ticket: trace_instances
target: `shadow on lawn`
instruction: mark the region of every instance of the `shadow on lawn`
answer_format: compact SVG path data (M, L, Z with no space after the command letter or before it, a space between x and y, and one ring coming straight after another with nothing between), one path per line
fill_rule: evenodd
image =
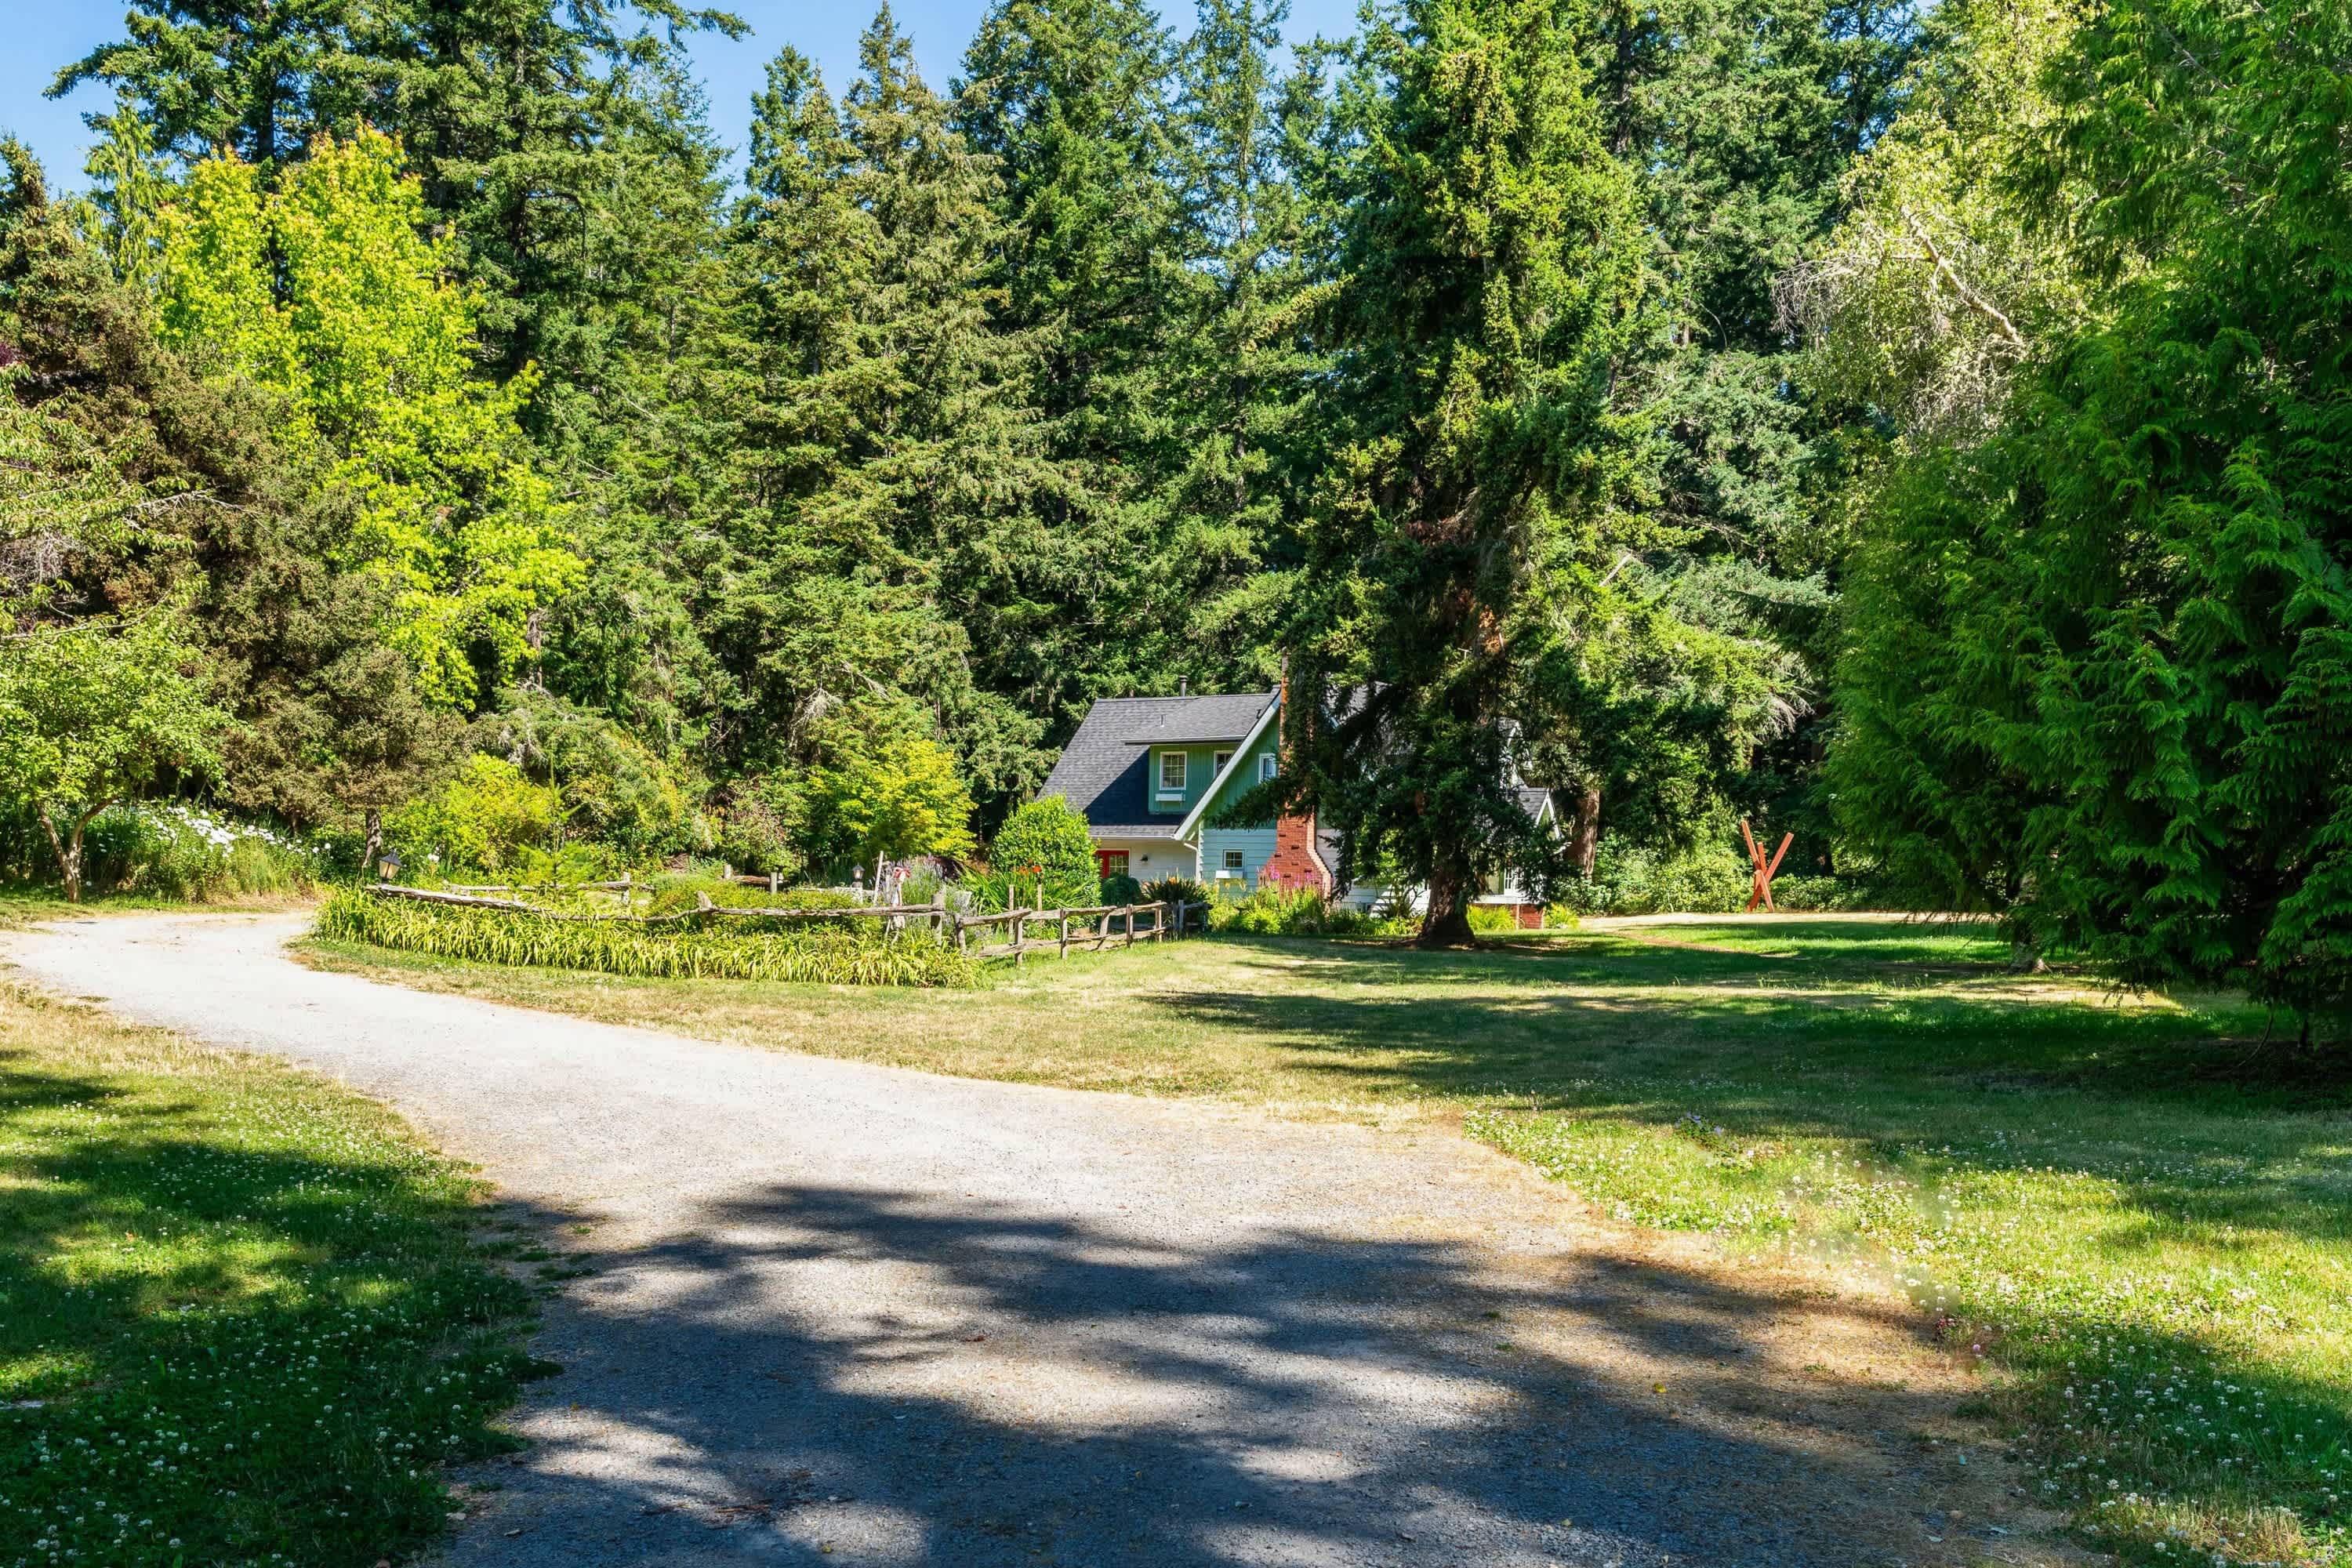
M2235 1003L2168 1012L1966 989L1891 990L1813 967L1784 987L1708 990L1701 975L1747 980L1762 960L1724 953L1475 954L1325 952L1302 957L1298 942L1267 942L1255 957L1273 970L1265 987L1143 993L1174 1021L1253 1034L1284 1054L1287 1070L1364 1090L1449 1096L1675 1128L1695 1115L1742 1140L1821 1137L1864 1142L1892 1160L1904 1149L1969 1143L1948 1167L1994 1169L2059 1163L2117 1183L2128 1207L2168 1221L2352 1240L2352 1212L2341 1174L2342 1114L2352 1108L2352 1052L2334 1065L2265 1054L2247 1031L2260 1012ZM1997 1151L1980 1147L1984 1136L2004 1127L2031 1136Z
M1892 1540L1936 1562L1920 1537L1945 1530L1884 1460L1945 1402L1886 1385L1824 1385L1842 1426L1757 1424L1754 1331L1790 1304L1769 1293L1659 1268L1578 1258L1502 1276L1449 1246L1260 1230L1229 1246L1183 1251L1059 1216L908 1194L778 1187L708 1209L698 1236L600 1258L601 1271L552 1309L544 1350L572 1364L544 1393L551 1446L490 1469L506 1493L457 1543L461 1564L810 1562L991 1565L1138 1563L1170 1568L1278 1563L1823 1563L1884 1560ZM632 1469L608 1458L613 1433L633 1433L650 1461ZM1672 1358L1666 1393L1653 1390L1649 1358Z
M108 1563L251 1560L279 1550L306 1562L372 1562L437 1533L446 1504L436 1479L385 1453L384 1431L433 1436L419 1447L435 1455L499 1452L510 1442L486 1423L516 1394L529 1368L512 1345L530 1296L479 1256L469 1232L481 1216L468 1183L390 1146L384 1158L288 1146L287 1123L310 1088L273 1084L267 1112L251 1089L221 1099L132 1064L121 1076L59 1069L40 1053L0 1046L0 1168L9 1179L0 1215L0 1532L19 1510L54 1511L59 1548ZM163 1531L125 1541L93 1500L131 1498ZM124 1443L167 1428L177 1447L167 1450ZM462 1397L433 1380L454 1368L467 1374ZM186 1537L184 1555L163 1549L168 1534Z

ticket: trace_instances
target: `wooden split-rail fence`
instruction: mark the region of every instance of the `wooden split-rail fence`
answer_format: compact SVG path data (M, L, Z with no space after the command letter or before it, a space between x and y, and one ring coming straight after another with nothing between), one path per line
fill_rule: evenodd
M943 900L922 905L880 905L796 910L742 909L713 904L668 915L578 913L549 910L516 900L482 895L526 890L508 886L446 891L378 883L368 887L371 894L446 905L528 913L549 919L660 925L712 916L789 924L879 918L892 935L919 929L980 959L1011 958L1018 967L1031 953L1093 951L1178 938L1204 928L1208 903L1178 901L967 913L948 909ZM625 889L625 882L590 885L602 889ZM1003 940L988 941L988 933L1005 927Z

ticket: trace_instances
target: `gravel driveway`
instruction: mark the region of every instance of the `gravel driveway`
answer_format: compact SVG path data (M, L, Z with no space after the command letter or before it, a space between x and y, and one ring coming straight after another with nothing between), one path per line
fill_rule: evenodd
M1294 1124L1200 1106L971 1080L714 1044L403 990L299 966L278 950L305 919L153 916L74 921L8 939L6 955L41 984L201 1037L288 1057L392 1102L442 1147L474 1163L589 1270L551 1304L535 1348L565 1366L516 1415L529 1451L467 1473L478 1492L442 1561L506 1565L813 1563L1150 1565L1961 1563L2044 1561L2001 1465L1948 1416L1963 1387L1890 1310L1591 1224L1562 1194L1486 1149L1449 1135Z

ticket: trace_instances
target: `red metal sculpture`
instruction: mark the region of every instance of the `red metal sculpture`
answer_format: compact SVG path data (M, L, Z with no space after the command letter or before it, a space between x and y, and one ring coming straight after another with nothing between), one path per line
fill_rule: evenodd
M1745 912L1753 912L1760 902L1768 912L1776 912L1770 894L1770 884L1787 850L1793 840L1793 833L1786 834L1768 865L1759 843L1753 835L1747 818L1741 818L1740 827L1753 867L1752 890Z

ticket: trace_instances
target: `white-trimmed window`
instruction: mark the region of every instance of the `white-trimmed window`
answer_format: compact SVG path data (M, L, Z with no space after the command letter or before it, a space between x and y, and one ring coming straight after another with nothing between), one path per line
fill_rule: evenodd
M1230 763L1234 752L1229 750L1213 752L1213 776L1221 776Z
M1173 749L1161 752L1159 767L1159 788L1162 795L1180 795L1186 789L1189 755L1185 751Z
M1244 864L1244 851L1237 849L1228 849L1223 852L1224 868L1230 871L1243 870Z
M1276 776L1277 769L1277 759L1275 753L1268 752L1261 755L1258 760L1258 782L1263 783L1269 782Z

